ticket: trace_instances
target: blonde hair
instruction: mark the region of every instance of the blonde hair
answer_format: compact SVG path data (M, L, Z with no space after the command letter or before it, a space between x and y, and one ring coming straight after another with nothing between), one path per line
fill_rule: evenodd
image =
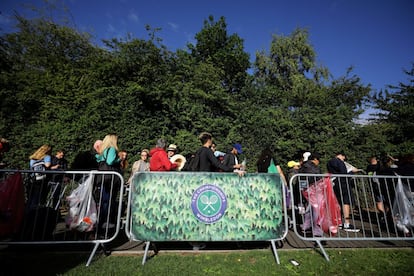
M29 157L30 159L39 160L43 159L46 155L49 155L51 151L51 147L49 145L45 144L46 145L43 145L38 149Z
M103 154L104 150L111 147L115 148L118 153L119 150L117 144L118 136L114 134L109 134L107 135L106 135L102 142L102 143L99 148L99 152L97 152L101 155Z

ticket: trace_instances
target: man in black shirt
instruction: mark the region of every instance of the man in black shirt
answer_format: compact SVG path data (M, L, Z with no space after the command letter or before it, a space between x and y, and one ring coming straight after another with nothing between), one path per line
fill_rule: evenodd
M240 169L241 164L235 164L231 166L227 166L222 163L215 157L213 152L210 148L212 144L212 135L206 132L200 133L199 139L202 143L202 147L197 151L195 159L195 163L193 169L193 170L198 171L202 171L213 172L217 170L215 169L220 169L225 172L231 172L236 169ZM245 172L239 171L243 174Z
M354 201L352 189L353 185L352 179L348 182L348 178L342 177L337 177L334 181L335 184L333 189L340 204L342 204L342 210L344 217L343 230L350 232L359 232L360 230L350 223L351 221L351 213L352 205ZM345 164L346 155L342 152L337 152L335 157L329 160L327 164L327 169L329 173L334 174L343 174L341 175L349 174Z

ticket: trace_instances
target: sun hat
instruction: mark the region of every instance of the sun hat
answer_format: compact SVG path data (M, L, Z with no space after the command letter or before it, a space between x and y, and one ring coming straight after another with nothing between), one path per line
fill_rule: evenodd
M175 151L173 152L177 151L177 146L174 144L170 144L167 149L167 151Z

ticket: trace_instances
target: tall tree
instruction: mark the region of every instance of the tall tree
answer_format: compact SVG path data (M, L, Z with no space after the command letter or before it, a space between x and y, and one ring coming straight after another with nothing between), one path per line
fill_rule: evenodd
M332 81L328 78L329 74L328 70L316 64L314 51L308 40L306 31L298 29L286 37L274 35L269 53L261 52L256 54L253 86L246 91L246 98L244 114L249 114L252 119L245 134L252 145L254 140L260 139L256 144L269 146L285 161L295 157L296 152L307 150L321 152L327 159L340 146L347 148L351 146L355 123L354 119L360 114L362 105L371 88L363 86L358 76L350 75L351 70L343 77ZM256 147L255 151L261 150Z
M88 69L90 61L94 59L95 49L89 42L89 36L79 33L68 27L57 25L44 18L28 20L16 14L18 32L4 35L1 41L2 45L1 50L6 62L1 68L1 80L0 97L6 100L2 101L0 130L8 136L13 137L12 143L18 146L10 153L20 160L20 166L25 167L24 163L31 151L42 144L49 143L57 147L62 147L70 144L84 133L76 126L82 122L76 112L85 108L85 100L87 100L83 88L89 89L93 81L89 78Z
M375 122L382 126L386 133L387 140L393 145L395 146L394 152L401 154L411 153L414 152L414 72L414 62L410 70L403 70L409 79L407 84L400 82L398 86L392 85L387 86L390 90L386 89L374 95L374 108L379 111L375 114Z
M250 66L249 58L249 54L244 51L243 40L236 34L228 35L226 22L224 17L222 17L216 22L214 21L214 17L210 15L208 19L204 21L203 29L195 35L197 41L196 45L188 44L189 48L193 57L199 62L209 62L221 69L222 75L221 74L222 84L226 91L233 93L239 92L244 85L244 82L247 76L247 70Z

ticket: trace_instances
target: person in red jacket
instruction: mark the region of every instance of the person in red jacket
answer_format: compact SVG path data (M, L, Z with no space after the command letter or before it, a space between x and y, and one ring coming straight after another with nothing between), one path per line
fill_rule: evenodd
M158 139L155 148L150 149L150 157L151 155L150 164L150 171L167 171L176 170L178 166L176 163L171 163L168 157L166 150L166 143L164 139Z

